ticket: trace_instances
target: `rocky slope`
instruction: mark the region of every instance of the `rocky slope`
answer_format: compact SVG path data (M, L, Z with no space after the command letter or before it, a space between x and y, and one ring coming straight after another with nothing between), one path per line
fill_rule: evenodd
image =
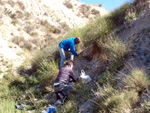
M2 76L11 66L11 68L15 68L19 66L24 60L24 50L26 49L28 50L44 48L45 46L49 45L50 41L55 38L66 33L69 29L76 27L81 27L83 26L90 21L95 20L98 16L102 16L108 12L103 8L103 7L95 5L90 5L82 3L78 1L72 0L38 0L1 0L0 3L0 25L1 23L0 30L0 71Z
M150 74L150 20L149 22L150 14L150 1L148 0L137 0L138 4L137 2L136 8L140 10L139 11L137 14L137 17L133 20L129 22L122 24L124 25L120 27L116 30L119 30L118 34L117 34L119 39L121 39L127 45L129 50L131 51L127 58L125 62L125 66L116 74L117 76L115 77L119 80L118 85L119 87L123 87L123 83L122 82L125 76L124 75L129 73L130 72L132 68L140 68L145 69L146 72L149 76ZM95 70L99 63L97 62L100 62L95 59L93 59L93 60L89 62L88 60L82 59L83 60L78 60L75 64L74 69L76 73L77 74L78 74L80 70L85 68L85 67L89 70L85 70L85 72L86 74L91 76L93 80L92 81L96 80L97 78L95 77L99 76L99 72L98 72ZM91 100L89 98L80 108L79 106L79 111L83 113L92 113L92 111L90 110L93 104ZM149 92L146 93L141 95L139 101L140 104L145 103L145 101L149 101L150 99L150 94ZM87 54L85 50L83 53L85 55ZM150 90L150 83L149 86L148 91ZM91 83L87 84L90 85L93 84ZM100 67L99 70L101 70ZM138 105L137 108L139 107Z

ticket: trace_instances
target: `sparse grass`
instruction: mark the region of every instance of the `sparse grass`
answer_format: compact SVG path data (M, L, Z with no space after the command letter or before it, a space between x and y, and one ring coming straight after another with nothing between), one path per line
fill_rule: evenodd
M39 84L39 82L37 78L33 76L29 76L25 77L20 77L14 78L16 79L12 81L9 85L10 88L13 88L14 87L21 91L22 90L23 91L31 87L31 86Z
M48 20L42 20L41 23L41 25L44 25L48 33L49 32L55 32L55 31L57 28L49 23Z
M61 110L58 109L58 113L78 113L77 104L75 101L67 101L64 106L61 107Z
M9 99L1 99L0 102L0 113L17 113L17 111L15 107L15 102L13 100Z
M3 73L3 72L0 68L0 74Z
M13 91L12 90L10 90L9 86L10 82L12 82L15 78L14 76L12 76L12 74L8 74L3 76L3 79L1 79L1 81L0 81L0 96L1 98L6 97L7 98L9 97L10 94L10 97L13 97L15 94L14 95L11 95ZM12 76L12 77L11 77Z
M142 91L148 87L149 82L146 74L143 70L135 69L131 72L131 76L127 77L126 84L129 90L123 89L114 89L115 83L115 79L113 75L122 68L123 64L123 59L127 52L126 46L117 38L110 38L112 31L117 27L122 25L125 21L129 21L135 18L135 13L132 13L126 16L126 11L131 8L130 4L125 4L119 8L113 11L110 15L103 17L98 18L96 21L90 23L83 28L79 28L72 30L64 37L58 38L59 40L55 41L50 39L54 44L49 43L50 47L46 47L44 50L36 51L31 61L31 65L33 70L33 75L35 76L31 76L25 77L15 76L11 74L5 75L3 79L0 82L0 98L2 98L0 101L1 103L5 103L1 105L0 110L7 112L16 112L14 108L15 101L20 99L23 103L29 105L28 110L35 109L37 110L34 112L39 112L46 106L52 103L42 99L45 94L46 94L45 89L50 93L50 96L52 96L52 85L58 73L58 63L57 61L60 57L59 52L57 47L60 40L66 38L79 36L82 40L82 44L79 46L83 49L82 47L88 47L93 46L93 52L97 51L97 53L100 53L100 63L105 62L111 65L106 68L107 71L102 74L101 78L98 82L103 88L99 87L96 93L97 98L95 102L94 113L101 112L113 112L118 113L122 112L125 113L131 112L134 108L138 101L138 93ZM78 105L82 104L91 97L91 87L89 84L79 83L76 86L76 91L69 95L69 99L61 109L60 113L78 113ZM60 33L61 31L53 26L49 24L47 20L41 22L41 25L44 25L46 29L46 32ZM14 43L19 44L21 41L26 45L23 47L31 51L32 47L28 42L23 42L24 41L23 37L18 37L12 40ZM33 36L37 34L32 31L36 26L27 25L25 28L26 32L31 34ZM149 111L149 102L147 102L141 110L145 112ZM37 91L36 86L40 86L43 90ZM18 24L17 20L12 20L12 24ZM62 26L67 27L64 29L68 30L69 28L64 23ZM88 17L86 10L86 9L82 12ZM20 69L26 69L23 65ZM111 85L105 86L108 82ZM95 50L95 45L99 48ZM29 54L27 60L30 56ZM31 21L28 22L31 24ZM7 98L8 100L3 99ZM94 87L94 83L92 87Z
M103 73L99 76L98 82L100 86L104 86L103 85L108 83L112 85L113 87L115 84L115 79L113 73L111 73L108 71L107 71Z
M12 22L10 22L14 25L18 24L20 22L16 19L12 19Z
M31 34L29 35L33 36L37 36L38 34L39 33L34 31L29 33Z
M24 45L22 48L28 49L30 52L33 48L32 47L32 43L31 45L30 41L26 41L25 40Z
M90 98L90 95L91 89L89 85L81 82L79 83L77 83L75 87L75 92L74 90L73 95L71 94L69 95L69 99L73 101L79 101L80 103L81 104ZM82 100L81 98L82 96Z
M102 54L102 58L105 60L110 61L115 61L124 57L124 56L127 52L127 48L125 44L124 44L117 38L111 38L107 39L107 40L104 44L102 41L100 42L99 43L101 47L104 54L103 56Z
M129 22L134 19L136 18L136 13L134 12L129 12L127 16L125 17L125 21Z
M56 79L58 72L58 68L59 70L58 66L58 62L57 62L53 60L52 61L42 60L44 61L40 64L40 68L37 70L36 74L38 77L41 83L40 84L45 86L46 85L52 85L53 84L55 79Z
M104 38L102 41L101 39L96 41L93 43L91 48L89 52L89 55L86 57L89 58L91 61L94 57L95 58L99 59L100 65L102 65L102 67L106 70L111 71L114 75L114 72L116 72L122 68L124 64L124 60L126 55L127 55L128 51L126 45L121 42L118 38L108 37L110 38Z
M94 40L98 39L103 38L109 34L112 28L111 27L111 23L105 19L107 18L105 17L101 17L99 18L95 21L88 24L85 27L81 28L77 28L70 31L70 32L65 36L69 38L70 37L77 37L77 36L81 37L82 41L82 42L84 45L86 47L92 44L90 43Z
M95 40L103 39L104 38L109 34L112 29L111 27L111 23L105 19L107 18L105 17L101 17L95 21L87 26L86 27L88 28L85 28L85 35L84 33L83 38L85 46L89 45L90 44Z
M68 100L66 100L65 105L61 107L61 109L60 111L58 107L58 113L65 113L63 112L68 113L78 113L78 106L80 106L84 103L89 99L91 98L90 92L91 94L91 89L89 85L82 82L78 82L80 83L76 83L75 87L73 88L73 92L69 93L68 94Z
M24 48L30 50L32 49L32 43L31 45L30 41L24 39L24 37L17 37L19 36L12 38L12 42L16 44L22 48Z
M19 36L12 38L12 42L18 45L20 45L18 44L22 42L22 44L25 40L24 37L17 37Z
M65 31L71 30L70 29L70 28L67 23L64 22L60 24Z
M3 98L7 98L9 97L10 99L14 99L14 100L18 98L19 95L23 93L26 89L28 89L32 86L37 85L35 84L39 84L39 83L38 79L33 76L21 77L18 75L19 76L15 76L13 75L8 73L6 76L5 74L3 78L0 82L0 97Z
M48 57L48 53L44 52L46 51L37 50L33 52L33 58L31 60L31 65L34 71L35 70L36 72L36 68L37 70L40 66L40 62L41 63Z
M99 87L97 94L96 92L97 98L95 102L94 112L101 112L105 113L109 112L118 113L122 112L125 113L131 112L133 108L134 108L138 101L138 94L137 92L133 90L129 91L119 90L121 91L113 89L109 84L107 87L106 85L103 89Z
M51 102L42 98L43 97L42 92L38 92L34 89L30 89L25 91L27 92L25 94L20 96L18 100L19 100L20 103L26 105L26 110L36 110L33 112L38 112L42 111L44 106L48 107L48 104L52 103Z
M113 74L117 73L117 72L123 68L125 60L124 62L124 58L120 59L119 59L112 63L109 63L111 64L107 67L108 71L112 73Z
M137 109L134 110L134 113L149 113L150 109L150 102L149 101L145 101L145 103L141 105L141 108Z
M131 5L128 3L123 4L120 8L118 8L111 12L109 16L108 15L108 20L110 20L114 27L118 27L122 25L123 25L124 21L125 21L126 11L129 11L127 10L131 9Z
M36 88L35 86L36 86L41 83L38 78L34 76L21 77L18 75L19 76L15 76L11 74L6 74L0 82L0 97L2 100L0 100L0 102L5 99L6 102L3 102L3 104L0 108L1 111L1 108L3 111L8 110L6 111L14 110L13 107L15 107L15 102L19 101L21 105L22 104L27 105L27 110L36 109L36 111L41 110L44 106L50 104L48 103L52 103L49 100L49 102L40 98L43 98L44 94L46 94L46 92L42 91L39 92ZM7 106L8 109L2 109L3 108L1 107L6 108L5 106ZM9 106L11 103L12 101L13 105ZM10 112L12 113L16 113L16 111L14 112ZM10 102L9 104L9 100L11 100ZM6 112L2 112L0 113L4 113ZM24 112L23 110L22 112ZM8 113L10 113L9 111Z
M107 37L112 31L113 30L117 27L123 25L124 21L125 21L126 11L130 9L131 7L131 5L127 3L125 4L119 8L115 10L106 16L102 17L100 17L95 21L88 24L85 27L81 28L77 28L70 31L70 32L65 36L69 38L70 37L78 36L81 37L83 45L85 46L83 47L87 47L91 45L93 41L98 40L102 40L102 39Z
M142 69L134 68L133 70L132 68L131 74L128 76L127 77L125 81L126 85L126 87L130 88L128 89L133 89L140 93L141 92L146 89L148 88L149 81L148 76L144 70Z

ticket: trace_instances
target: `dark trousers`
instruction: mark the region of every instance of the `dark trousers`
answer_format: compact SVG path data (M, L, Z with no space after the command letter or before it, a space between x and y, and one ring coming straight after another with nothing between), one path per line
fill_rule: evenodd
M59 85L55 86L54 87L55 92L58 100L59 98L57 94L60 93L65 97L67 96L67 93L72 91L73 89L73 85L69 84L65 84L60 82Z

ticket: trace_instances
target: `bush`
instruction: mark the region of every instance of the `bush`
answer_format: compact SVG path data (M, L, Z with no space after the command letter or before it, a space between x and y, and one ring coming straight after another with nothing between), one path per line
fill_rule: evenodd
M101 17L99 18L95 21L88 24L85 27L81 28L77 28L69 31L67 35L65 37L69 38L70 37L81 37L83 45L86 47L91 45L92 41L95 40L100 39L105 37L109 34L111 30L111 26L110 22L106 20L106 17Z
M148 76L144 70L142 69L135 68L131 70L131 74L128 76L127 77L125 81L126 87L130 88L128 89L133 89L140 93L141 92L146 89L148 88L149 81Z
M124 44L117 38L112 39L114 38L112 38L108 38L110 39L107 39L106 43L101 43L103 42L98 43L103 47L101 47L103 52L104 52L105 55L103 59L105 59L109 61L115 61L124 57L124 56L127 52L127 48L126 48L125 44Z
M40 67L35 74L36 74L36 75L40 81L40 84L45 86L48 85L52 85L53 84L55 79L56 79L58 72L58 68L59 70L58 66L58 62L53 60L49 61L45 60L44 59L42 63L40 63Z
M94 58L92 57L97 57L98 60L99 58L101 63L104 62L116 62L122 60L124 58L128 51L127 52L127 47L117 38L110 37L108 38L108 37L106 38L97 40L92 43L92 47L90 49L89 54L88 56L91 61Z
M89 24L82 30L84 34L82 35L83 41L85 46L87 46L91 45L91 41L92 43L93 41L105 38L110 32L111 30L111 23L110 25L109 21L106 20L106 17L100 17L100 18L93 22L94 23Z
M16 77L13 75L9 73L7 74L5 74L0 82L0 98L4 98L15 99L19 96L18 95L22 93L20 90L15 87L12 87L11 89L10 85L12 81L13 83L14 79L15 81L17 77Z
M40 63L41 63L48 57L48 53L44 52L46 51L36 50L37 51L33 52L33 58L31 60L31 64L33 71L35 71L40 67Z
M104 89L100 88L100 86L96 94L97 96L97 98L95 102L93 103L95 103L94 112L103 112L105 113L110 112L117 113L121 112L122 113L126 113L131 112L133 108L134 108L138 101L138 93L133 90L131 91L127 91L123 90L119 91L114 89L109 85L107 86L105 86Z
M22 89L24 91L32 86L39 84L39 83L38 79L34 76L21 77L19 76L14 79L16 80L14 80L11 82L10 82L9 86L12 90L12 88L16 88L21 91Z
M136 18L136 13L134 12L130 12L126 15L128 16L125 16L125 21L129 22L130 21Z

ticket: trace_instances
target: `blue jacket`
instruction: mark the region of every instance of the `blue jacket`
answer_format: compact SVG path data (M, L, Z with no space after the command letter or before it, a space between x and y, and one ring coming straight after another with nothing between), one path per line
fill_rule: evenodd
M59 43L59 46L65 50L65 51L69 51L67 50L70 49L71 53L76 56L78 55L75 51L75 37L71 37L73 38L68 38L64 40Z

